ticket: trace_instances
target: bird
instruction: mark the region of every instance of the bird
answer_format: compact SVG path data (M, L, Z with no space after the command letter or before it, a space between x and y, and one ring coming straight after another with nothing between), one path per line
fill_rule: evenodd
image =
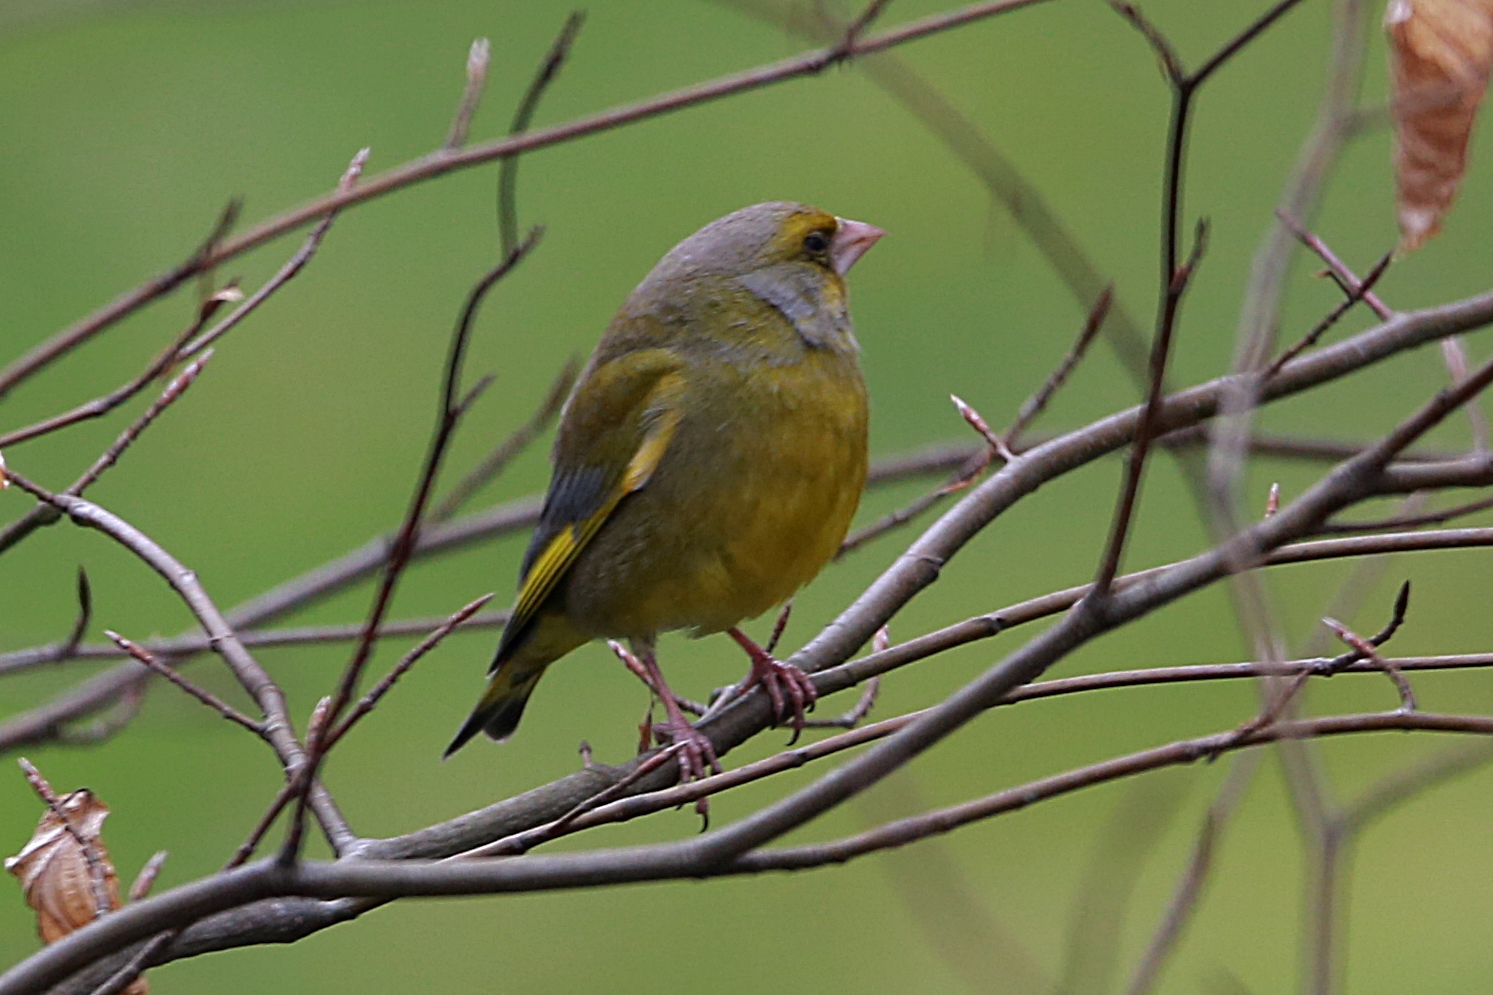
M697 637L727 631L746 650L752 665L739 690L763 684L779 722L789 710L797 730L816 691L800 669L776 660L741 631L738 625L785 601L817 574L839 549L859 502L867 471L868 398L849 312L845 275L886 232L800 203L767 201L718 218L680 242L655 265L613 317L562 409L551 457L552 477L520 574L517 598L492 660L487 688L444 754L447 758L481 731L500 743L515 731L530 695L548 665L593 639L626 640L668 718L653 730L678 745L681 779L692 780L719 766L709 740L691 725L658 668L655 650L658 633L685 629Z

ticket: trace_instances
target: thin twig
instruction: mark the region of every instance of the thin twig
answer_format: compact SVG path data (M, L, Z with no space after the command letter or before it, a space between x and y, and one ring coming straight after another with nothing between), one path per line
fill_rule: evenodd
M877 52L1035 4L1043 0L984 0L969 6L911 21L877 35L857 39L848 52L837 46L826 47L546 128L457 150L439 149L378 175L352 189L328 194L272 217L239 236L200 251L176 269L121 296L56 335L0 372L0 395L84 339L113 324L196 275L335 211L462 169L567 142L682 109L784 81L817 74L848 57Z
M585 12L577 10L571 13L538 68L516 110L509 129L509 137L514 138L528 131L543 95L558 76L585 20ZM516 194L517 174L520 155L511 155L500 159L498 187L498 221L501 254L507 255L515 249L518 239L517 200Z
M242 298L242 294L235 288L226 288L209 297L198 310L196 318L169 346L156 356L143 372L132 380L108 394L84 403L66 412L0 436L0 446L6 447L37 438L84 421L102 417L135 396L177 362L180 350L200 331L215 312L225 304Z
M1460 336L1452 335L1442 339L1439 343L1445 364L1453 384L1467 377L1469 364L1464 342ZM1487 452L1490 448L1490 430L1488 421L1479 401L1475 401L1466 406L1466 411L1469 421L1474 451Z
M71 351L126 316L171 292L187 280L212 268L228 257L221 254L225 238L236 222L242 205L236 198L226 205L208 236L188 258L174 269L146 282L36 346L0 371L0 400L18 384L31 377L59 357Z
M1363 283L1320 237L1308 230L1300 221L1284 210L1277 209L1276 215L1287 228L1309 249L1320 257L1329 268L1329 272L1344 288L1346 293L1351 295L1356 288L1361 288ZM1382 320L1387 320L1396 313L1371 291L1360 293L1362 300L1369 305Z
M465 85L453 120L442 148L450 150L458 149L465 145L472 119L481 100L487 79L490 62L491 48L489 39L480 36L471 43L467 57Z
M381 699L405 673L448 635L473 615L492 598L494 594L488 593L474 600L448 617L445 622L429 634L402 657L399 661L352 709L341 724L326 737L326 750L332 749L343 736L364 716L374 709Z
M1382 778L1360 793L1357 798L1343 805L1338 816L1338 826L1345 838L1361 832L1368 824L1417 795L1454 777L1481 767L1493 759L1493 751L1487 743L1475 743L1439 753Z
M193 571L187 568L156 542L119 517L92 502L67 494L54 494L9 470L8 477L28 493L68 514L76 523L101 531L151 567L172 587L212 639L213 647L264 714L263 737L272 746L288 774L292 774L303 766L305 754L290 724L283 691L246 650ZM329 796L313 783L313 803L318 818L335 852L356 838Z
M105 635L125 652L138 661L163 677L209 708L213 709L225 718L236 723L261 737L266 736L264 723L252 719L211 693L185 678L179 672L126 638L111 630L105 630Z
M474 494L494 479L552 423L569 394L580 371L580 360L572 356L556 377L541 404L526 422L501 442L459 482L449 492L429 514L427 521L433 524L447 521L459 511Z
M1020 435L1045 408L1057 390L1061 388L1083 357L1088 347L1103 326L1113 301L1113 284L1105 287L1090 309L1080 334L1057 368L1052 372L1039 390L1024 402L1013 421L1001 438L1008 453L1014 450Z
M1413 690L1399 669L1380 655L1373 641L1367 640L1336 620L1325 616L1321 621L1342 640L1382 670L1395 686L1400 697L1402 709L1412 712L1417 710L1417 702Z
M1364 300L1386 271L1394 257L1393 251L1385 254L1369 272L1363 281L1353 286L1346 297L1300 340L1281 353L1261 376L1267 379L1277 374L1284 365L1299 354L1315 345L1325 333L1329 330L1354 306Z
M241 631L238 638L247 647L278 647L343 642L357 639L363 630L362 623ZM80 644L64 657L65 641L42 646L0 654L0 676L48 665L64 658L83 660L116 659L128 655L110 643ZM209 638L198 634L141 642L140 646L154 655L179 660L212 650ZM406 619L385 623L380 630L380 639L409 635L424 636L444 623L446 616ZM509 613L504 610L476 614L463 623L462 629L482 629L500 627L506 623Z
M178 361L197 355L217 341L302 271L316 253L339 213L334 209L323 216L289 260L267 281L219 323L182 347L177 356ZM354 188L364 169L371 152L370 148L364 147L355 154L337 183L336 190L344 193Z
M115 464L124 452L163 411L177 400L196 379L213 354L209 351L191 363L171 380L155 402L119 435L113 444L75 481L62 493L78 497L107 470ZM0 555L38 529L56 523L63 515L55 506L44 503L36 506L26 515L0 530Z
M1258 764L1258 754L1247 754L1231 768L1222 787L1204 815L1186 867L1160 920L1125 989L1127 995L1148 995L1159 979L1162 969L1178 944L1200 901L1205 883L1212 869L1219 842L1226 826L1231 819Z
M1390 529L1408 529L1426 525L1439 524L1485 510L1493 506L1492 497L1450 507L1439 511L1413 515L1399 515L1373 520L1350 522L1326 523L1318 529L1319 534L1349 534L1363 532L1374 532Z
M836 718L826 719L805 719L803 728L831 728L854 729L868 716L874 707L879 692L881 679L879 675L869 679L860 697L852 708Z
M416 548L423 518L450 441L466 406L473 400L476 394L460 395L462 368L473 323L487 294L537 246L543 229L533 228L527 237L477 282L469 294L452 334L445 368L437 426L407 512L388 555L381 580L359 640L339 682L326 716L326 729L336 728L344 715L370 657L399 581ZM314 791L316 773L331 743L324 735L308 735L304 772L297 772L298 790L295 811L279 858L283 864L298 860L306 807Z

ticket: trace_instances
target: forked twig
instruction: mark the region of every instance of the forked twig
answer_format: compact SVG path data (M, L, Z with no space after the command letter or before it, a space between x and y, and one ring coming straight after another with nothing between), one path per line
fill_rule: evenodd
M226 205L209 235L185 261L170 271L146 282L36 346L0 371L0 400L18 384L32 376L55 360L111 326L127 315L168 294L186 281L222 262L221 245L237 220L242 204L235 198Z

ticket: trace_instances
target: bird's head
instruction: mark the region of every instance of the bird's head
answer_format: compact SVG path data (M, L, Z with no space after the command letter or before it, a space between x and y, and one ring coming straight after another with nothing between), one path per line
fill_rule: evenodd
M644 285L684 286L729 298L744 293L779 310L808 344L819 348L854 349L844 277L854 263L886 233L871 224L840 218L809 205L787 202L767 202L746 207L713 222L681 242L661 261Z

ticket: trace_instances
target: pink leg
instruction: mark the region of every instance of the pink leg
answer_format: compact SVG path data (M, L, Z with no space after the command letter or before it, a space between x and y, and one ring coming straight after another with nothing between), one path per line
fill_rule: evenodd
M796 666L778 661L737 628L733 627L727 632L747 653L751 661L751 670L741 685L743 693L759 683L765 688L771 700L775 718L780 721L785 717L785 708L791 716L796 738L803 728L805 710L812 707L817 698L817 692L811 678Z
M652 644L634 641L633 651L644 672L641 676L663 703L667 714L667 722L654 725L654 731L666 733L672 742L680 744L679 762L681 783L705 778L712 771L718 773L722 770L710 739L694 727L682 710L674 694L668 687L658 666ZM705 815L706 798L701 798L695 807Z

